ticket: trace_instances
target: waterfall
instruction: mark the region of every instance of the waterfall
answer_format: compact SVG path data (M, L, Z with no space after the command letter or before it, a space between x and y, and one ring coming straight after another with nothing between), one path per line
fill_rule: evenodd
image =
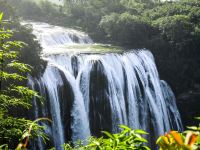
M134 129L138 128L148 131L153 138L149 140L154 140L159 136L170 130L182 130L182 125L179 112L176 106L176 99L169 85L164 81L160 80L153 56L150 51L144 49L138 50L131 50L127 52L117 53L83 53L80 49L78 53L71 53L66 46L75 46L76 50L78 45L89 45L94 44L90 37L86 33L60 27L53 26L43 23L31 23L33 27L33 31L43 48L43 57L47 62L47 66L45 71L38 80L29 76L29 84L31 88L36 89L45 97L45 105L40 105L34 100L34 117L42 116L51 118L53 122L51 126L47 125L46 133L51 136L51 141L58 150L62 149L61 145L65 142L72 141L83 140L87 139L90 135L98 136L102 135L100 131L104 130L112 132L119 132L118 125L121 124L127 125ZM45 149L40 140L36 143L40 149ZM58 52L58 48L63 50Z

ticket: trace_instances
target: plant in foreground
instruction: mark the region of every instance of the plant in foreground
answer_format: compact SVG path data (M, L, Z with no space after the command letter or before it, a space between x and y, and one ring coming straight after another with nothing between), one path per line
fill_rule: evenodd
M19 60L19 52L25 43L18 41L13 41L13 35L14 31L9 28L9 24L13 21L7 21L3 20L3 13L0 13L0 149L14 149L19 142L19 138L23 136L22 141L24 138L25 142L24 148L28 143L29 137L35 137L40 136L44 137L43 132L43 128L36 123L38 121L33 121L20 117L20 112L26 111L27 108L28 110L31 106L32 99L34 96L41 99L38 93L22 85L26 82L26 77L27 73L31 71L31 67L27 64L21 63ZM30 132L26 131L31 126Z
M75 145L73 148L70 144L64 144L64 150L150 150L150 148L146 146L145 147L146 140L140 135L143 134L147 134L145 131L141 130L133 130L130 128L126 126L122 125L119 126L122 130L120 133L112 134L108 132L104 131L102 132L108 137L106 138L102 137L100 138L90 137L87 145L84 145L82 141L78 141ZM162 136L160 136L157 140L156 144L160 147L160 150L200 150L200 123L198 127L194 126L190 127L188 127L188 130L182 133L180 133L176 131L171 131ZM200 121L200 118L196 118L199 119Z
M24 132L20 141L21 141L18 145L16 149L17 150L19 150L27 148L28 143L30 138L35 136L40 137L42 138L44 142L49 139L48 138L47 136L43 131L45 127L43 126L39 126L37 123L37 122L42 121L46 121L53 122L50 119L46 118L38 118L40 119L36 119L35 121L29 123L29 128L27 128Z
M198 127L194 126L190 127L187 128L190 129L182 133L178 133L177 131L170 131L170 133L166 133L164 136L160 136L157 141L156 143L160 146L160 150L200 150L200 123ZM200 120L200 118L196 118L199 120Z
M108 137L106 138L102 137L100 138L90 137L87 145L83 146L83 144L79 142L73 149L70 145L71 144L64 144L64 149L67 150L126 150L150 150L150 148L144 145L147 143L147 140L140 135L148 134L145 131L141 130L133 130L130 128L126 126L122 125L120 125L121 130L122 129L120 133L112 134L108 132L104 131L102 132Z

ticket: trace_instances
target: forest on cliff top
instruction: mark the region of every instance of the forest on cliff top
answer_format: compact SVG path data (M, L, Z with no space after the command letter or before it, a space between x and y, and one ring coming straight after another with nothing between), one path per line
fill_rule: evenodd
M71 27L85 31L90 35L95 42L99 42L111 44L124 47L124 49L138 49L145 48L151 50L155 57L161 79L166 80L172 87L178 100L178 104L181 110L186 117L184 120L185 123L193 121L192 117L198 114L198 105L192 103L199 104L200 78L200 48L200 0L157 1L145 0L65 0L63 5L57 5L48 1L14 0L9 0L7 2L14 8L12 14L26 20L32 20L45 22L60 26ZM182 109L184 104L187 104L188 109ZM194 112L188 112L193 108ZM190 113L190 115L185 114Z
M67 27L71 27L85 31L93 38L95 42L101 42L121 46L125 49L138 49L145 48L150 50L154 55L161 79L166 80L172 87L176 95L179 108L185 125L191 125L193 122L193 117L199 116L200 80L200 0L194 0L161 1L139 0L69 0L65 0L64 5L58 5L45 1L17 0L0 0L0 11L4 13L4 19L13 21L9 24L9 28L17 28L13 38L29 43L29 47L23 48L24 52L20 59L26 63L36 66L42 61L38 59L40 48L39 44L35 41L30 29L24 28L18 23L23 20L31 20L45 22L56 25ZM36 51L31 51L34 58L26 59L29 55L30 49L32 50L36 49Z

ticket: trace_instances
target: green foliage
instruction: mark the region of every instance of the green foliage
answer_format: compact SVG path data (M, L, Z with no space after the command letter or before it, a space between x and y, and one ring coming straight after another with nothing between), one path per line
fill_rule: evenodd
M126 150L124 149L131 150L150 150L149 146L145 146L147 142L147 140L140 135L144 135L148 134L145 131L141 130L133 130L130 128L126 126L122 125L120 125L121 130L122 129L120 133L112 134L108 132L104 131L103 132L106 138L102 137L99 138L91 137L85 142L81 141L77 141L77 142L74 147L69 143L63 145L64 149L65 150ZM158 138L156 143L159 147L159 150L199 150L200 146L200 126L196 127L194 126L192 127L188 127L189 130L182 133L178 133L177 131L170 131L170 133L166 133L165 135L161 136ZM50 149L54 150L54 148Z
M147 140L140 135L144 135L148 134L145 131L141 130L133 130L130 128L126 126L122 125L120 125L121 130L122 129L120 133L112 134L108 132L104 131L103 132L106 138L102 137L98 138L92 137L89 138L87 142L77 141L77 143L72 148L71 144L63 144L64 150L117 150L128 149L133 150L131 149L138 150L150 150L149 146L145 146L147 142ZM156 143L159 147L160 149L158 150L198 150L200 147L200 126L196 127L194 126L192 127L188 127L188 130L182 133L178 133L177 131L170 131L170 133L166 133L165 135L161 136L158 138Z
M157 27L161 32L162 36L168 41L175 44L183 45L187 42L190 42L192 39L192 35L194 30L193 27L192 23L190 21L188 16L182 15L173 15L175 16L163 17L158 19L153 22L153 25Z
M161 77L169 82L177 95L183 92L190 91L200 91L200 82L199 78L200 74L200 53L199 49L200 45L200 0L190 0L166 1L164 2L160 0L153 1L149 0L69 0L65 0L65 6L58 6L48 2L43 1L39 3L35 3L30 0L6 0L1 1L0 9L7 13L5 17L8 20L12 15L15 19L12 7L8 6L8 3L13 6L17 14L25 19L31 19L37 21L42 21L64 26L75 26L84 30L89 33L92 38L98 42L103 42L112 43L130 48L146 48L152 50L157 61L157 63ZM23 53L21 60L25 60L30 64L34 64L34 66L40 66L36 62L41 62L35 57L27 57L35 55L35 49L38 55L40 49L37 42L33 41L34 36L30 34L32 28L28 27L23 27L16 23L14 26L6 26L8 27L21 32L14 32L14 37L28 43L28 46L22 49ZM2 71L2 75L3 79L18 79L25 80L21 78L15 74L8 74ZM9 65L7 65L7 68L20 69L19 61L14 61ZM13 54L7 54L7 57L12 57L17 54L14 50ZM8 105L13 105L14 101L9 101ZM10 37L9 32L3 36ZM7 101L5 96L3 96L2 100ZM15 99L18 104L19 99Z
M25 129L20 140L21 141L18 145L16 149L17 150L21 150L23 148L27 148L27 145L30 139L36 137L41 137L45 143L46 140L48 140L48 138L44 132L45 127L43 126L39 126L37 123L37 122L42 121L46 121L53 122L47 118L41 118L37 119L34 121L32 121L26 125L28 125L28 129L27 127L26 130ZM24 141L26 142L23 142Z
M23 42L12 40L13 35L13 31L5 28L6 22L2 20L3 18L3 13L0 13L0 141L1 149L16 148L18 141L21 137L27 137L23 135L27 133L27 129L31 126L31 130L29 130L29 137L33 137L40 136L45 137L43 133L44 128L40 126L34 122L23 118L19 118L19 116L15 115L15 111L17 108L21 108L21 110L31 108L31 101L34 96L41 98L37 93L22 85L23 81L25 81L27 73L31 71L30 65L19 62L19 52L21 48L25 45Z
M94 39L100 40L107 40L110 42L116 43L119 45L130 45L134 48L151 48L155 49L157 45L153 48L151 43L158 39L163 40L178 50L183 49L189 45L196 45L199 39L200 31L200 26L199 22L200 14L200 5L198 0L184 0L168 2L145 0L80 0L76 1L66 0L64 6L55 5L46 1L41 1L40 4L25 0L9 0L11 5L16 8L17 14L24 17L27 19L32 19L42 21L46 21L55 24L66 26L78 26L89 33Z
M120 125L121 131L120 133L112 134L108 132L104 131L103 132L106 137L105 139L104 137L98 138L92 137L88 139L87 145L85 145L81 142L78 142L75 147L71 147L70 144L64 144L64 149L67 150L118 150L122 149L133 150L150 150L146 145L145 147L145 143L147 143L147 140L141 136L147 134L145 131L141 130L133 130L130 128L126 126L122 125Z
M32 27L29 25L22 25L19 20L19 19L16 15L18 11L24 11L27 9L26 15L29 16L28 14L32 15L36 12L41 13L39 12L41 11L35 10L35 12L31 12L32 9L30 9L32 6L25 5L24 3L32 3L29 0L22 3L21 2L21 0L13 0L15 1L9 0L0 0L0 12L4 12L4 22L0 23L3 25L4 29L8 31L10 30L12 33L11 32L12 38L11 36L10 41L15 41L14 45L15 44L21 44L20 50L20 54L15 47L15 45L12 46L13 43L8 41L7 45L10 45L10 48L15 49L17 50L15 52L17 56L18 54L18 61L12 62L11 66L15 65L16 66L18 62L18 66L20 66L19 61L23 63L31 65L34 69L32 69L32 73L35 74L42 71L46 64L45 63L40 57L40 54L42 49L40 45L36 39L35 35L32 34ZM17 5L19 8L12 7L12 5ZM34 4L38 7L35 3L32 4ZM28 18L31 19L35 19L33 18ZM22 5L18 5L20 3ZM42 15L38 15L36 16L40 16Z
M176 46L182 46L181 49L183 49L183 46L193 43L198 39L199 39L198 35L199 19L199 2L197 1L190 1L190 3L187 1L182 1L178 2L174 1L176 2L170 3L167 2L163 4L145 12L146 17L148 17L151 21L153 26L159 30L164 39L168 41Z
M149 33L149 27L148 23L146 23L138 16L133 15L127 12L121 14L113 13L109 15L104 16L101 20L100 24L99 24L102 29L107 33L107 37L119 43L120 42L124 44L122 45L133 45L136 47L143 45L143 44L147 38ZM132 42L134 41L135 43Z

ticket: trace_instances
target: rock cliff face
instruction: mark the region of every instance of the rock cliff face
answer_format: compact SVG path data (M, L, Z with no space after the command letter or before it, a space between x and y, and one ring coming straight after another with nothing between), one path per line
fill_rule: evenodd
M200 115L200 90L194 90L196 91L191 91L187 93L184 93L179 96L178 96L177 100L177 104L181 115L184 126L189 126L194 125L198 123L194 118L195 117L199 117Z
M200 61L200 57L198 53L194 53L190 54L193 56L182 56L177 54L177 56L170 57L170 56L166 54L166 57L164 54L160 53L154 53L155 58L157 66L158 66L158 71L160 75L160 78L168 82L176 96L178 108L179 108L184 127L197 123L194 118L200 116Z

